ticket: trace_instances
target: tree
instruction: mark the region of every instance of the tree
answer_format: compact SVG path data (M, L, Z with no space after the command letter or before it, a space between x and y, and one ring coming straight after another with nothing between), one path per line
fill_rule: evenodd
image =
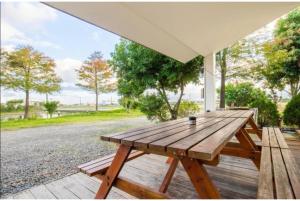
M239 107L243 107L258 108L258 122L261 127L268 125L277 125L279 120L279 113L278 113L276 104L266 95L266 93L258 88L255 88L253 84L251 83L240 83L238 84L230 84L226 85L226 94L225 98L227 106L231 106L233 105Z
M107 63L103 58L101 52L94 52L83 64L79 70L76 70L78 74L79 83L77 85L87 90L92 91L95 93L96 101L96 105L95 110L98 111L98 103L99 93L105 93L113 91L115 89L115 85L112 81L113 72L112 71L110 67Z
M2 59L1 64L2 68L1 75L1 84L7 89L11 89L25 92L25 105L24 118L28 118L29 110L29 98L30 92L35 91L41 93L45 93L45 88L51 88L53 89L51 91L58 90L59 87L51 87L58 86L61 81L61 79L56 75L54 70L55 66L54 60L46 56L42 53L35 50L31 46L18 47L15 51L2 53L1 55Z
M48 102L48 95L61 90L60 82L63 81L57 75L56 77L56 72L55 72L53 67L52 69L50 62L49 65L45 67L42 80L43 80L43 82L42 84L38 86L38 91L41 93L46 94L46 102ZM47 79L47 78L51 78L52 79Z
M178 111L184 91L186 85L191 82L198 83L203 64L203 58L200 56L184 64L180 62L159 53L133 42L125 40L121 40L121 42L115 46L115 50L112 54L112 58L110 62L111 65L117 73L118 79L118 89L120 94L129 97L140 97L147 91L151 90L155 92L159 99L162 99L166 105L170 115L170 119L177 119ZM178 96L177 100L173 105L168 98L168 92L173 92ZM149 105L154 101L148 101Z
M259 78L266 80L268 87L272 90L278 89L279 90L284 90L287 85L290 88L286 91L293 97L300 93L300 24L300 9L298 8L289 13L287 16L279 20L274 31L274 39L271 40L264 43L261 49L263 55L265 59L264 63L256 69Z
M48 101L44 103L44 106L48 113L49 113L50 117L51 119L53 114L56 110L57 110L59 102L55 101L52 101L48 102Z
M283 118L284 123L288 125L294 125L298 126L299 129L300 127L300 94L294 96L288 103L285 108Z
M225 88L226 80L239 77L246 77L247 75L248 70L247 68L250 63L252 59L252 55L250 43L254 41L248 40L242 40L235 43L235 44L216 53L216 59L217 69L219 69L221 76L220 99L220 108L225 108Z

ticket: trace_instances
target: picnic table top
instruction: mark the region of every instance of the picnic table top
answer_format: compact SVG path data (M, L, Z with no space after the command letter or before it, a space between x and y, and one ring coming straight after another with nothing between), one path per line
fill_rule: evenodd
M124 132L106 136L101 136L101 140L114 142L131 146L135 149L145 151L149 153L157 153L167 155L187 156L193 158L205 160L213 160L214 158L230 140L235 134L238 131L244 126L253 115L253 111L247 110L227 110L223 111L207 112L197 115L196 125L189 125L188 118L185 118L176 120L134 129Z

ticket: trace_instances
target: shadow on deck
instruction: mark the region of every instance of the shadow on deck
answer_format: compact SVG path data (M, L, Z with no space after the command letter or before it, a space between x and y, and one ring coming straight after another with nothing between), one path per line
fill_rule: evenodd
M208 171L219 190L222 198L227 199L256 199L258 176L259 173L252 161L240 158L226 156L222 156L221 161L217 167L208 166ZM93 199L100 184L99 180L81 173L77 173L49 183L37 186L14 195L9 198L20 199ZM120 175L155 189L158 189L169 166L165 163L166 157L154 155L144 155L132 161L127 162ZM198 198L196 193L193 187L181 165L179 165L172 180L167 192L171 198L184 199L193 199ZM300 166L300 140L288 140L289 147L292 151L299 166ZM132 196L113 187L113 188L108 197L110 199L135 199Z

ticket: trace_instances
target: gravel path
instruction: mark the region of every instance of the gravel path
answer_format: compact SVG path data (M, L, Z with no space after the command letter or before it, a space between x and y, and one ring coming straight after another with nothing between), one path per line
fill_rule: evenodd
M1 132L1 186L0 191L2 196L17 192L48 181L55 180L70 174L77 173L76 166L80 164L104 155L109 154L115 151L115 147L113 144L104 142L100 140L99 136L125 130L129 128L142 126L150 123L147 119L139 117L125 120L111 121L65 125L43 127Z

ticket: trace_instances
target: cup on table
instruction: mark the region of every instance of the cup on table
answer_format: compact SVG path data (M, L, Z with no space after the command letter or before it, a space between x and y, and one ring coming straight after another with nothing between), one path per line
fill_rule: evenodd
M189 116L189 125L196 125L196 117L194 116Z

